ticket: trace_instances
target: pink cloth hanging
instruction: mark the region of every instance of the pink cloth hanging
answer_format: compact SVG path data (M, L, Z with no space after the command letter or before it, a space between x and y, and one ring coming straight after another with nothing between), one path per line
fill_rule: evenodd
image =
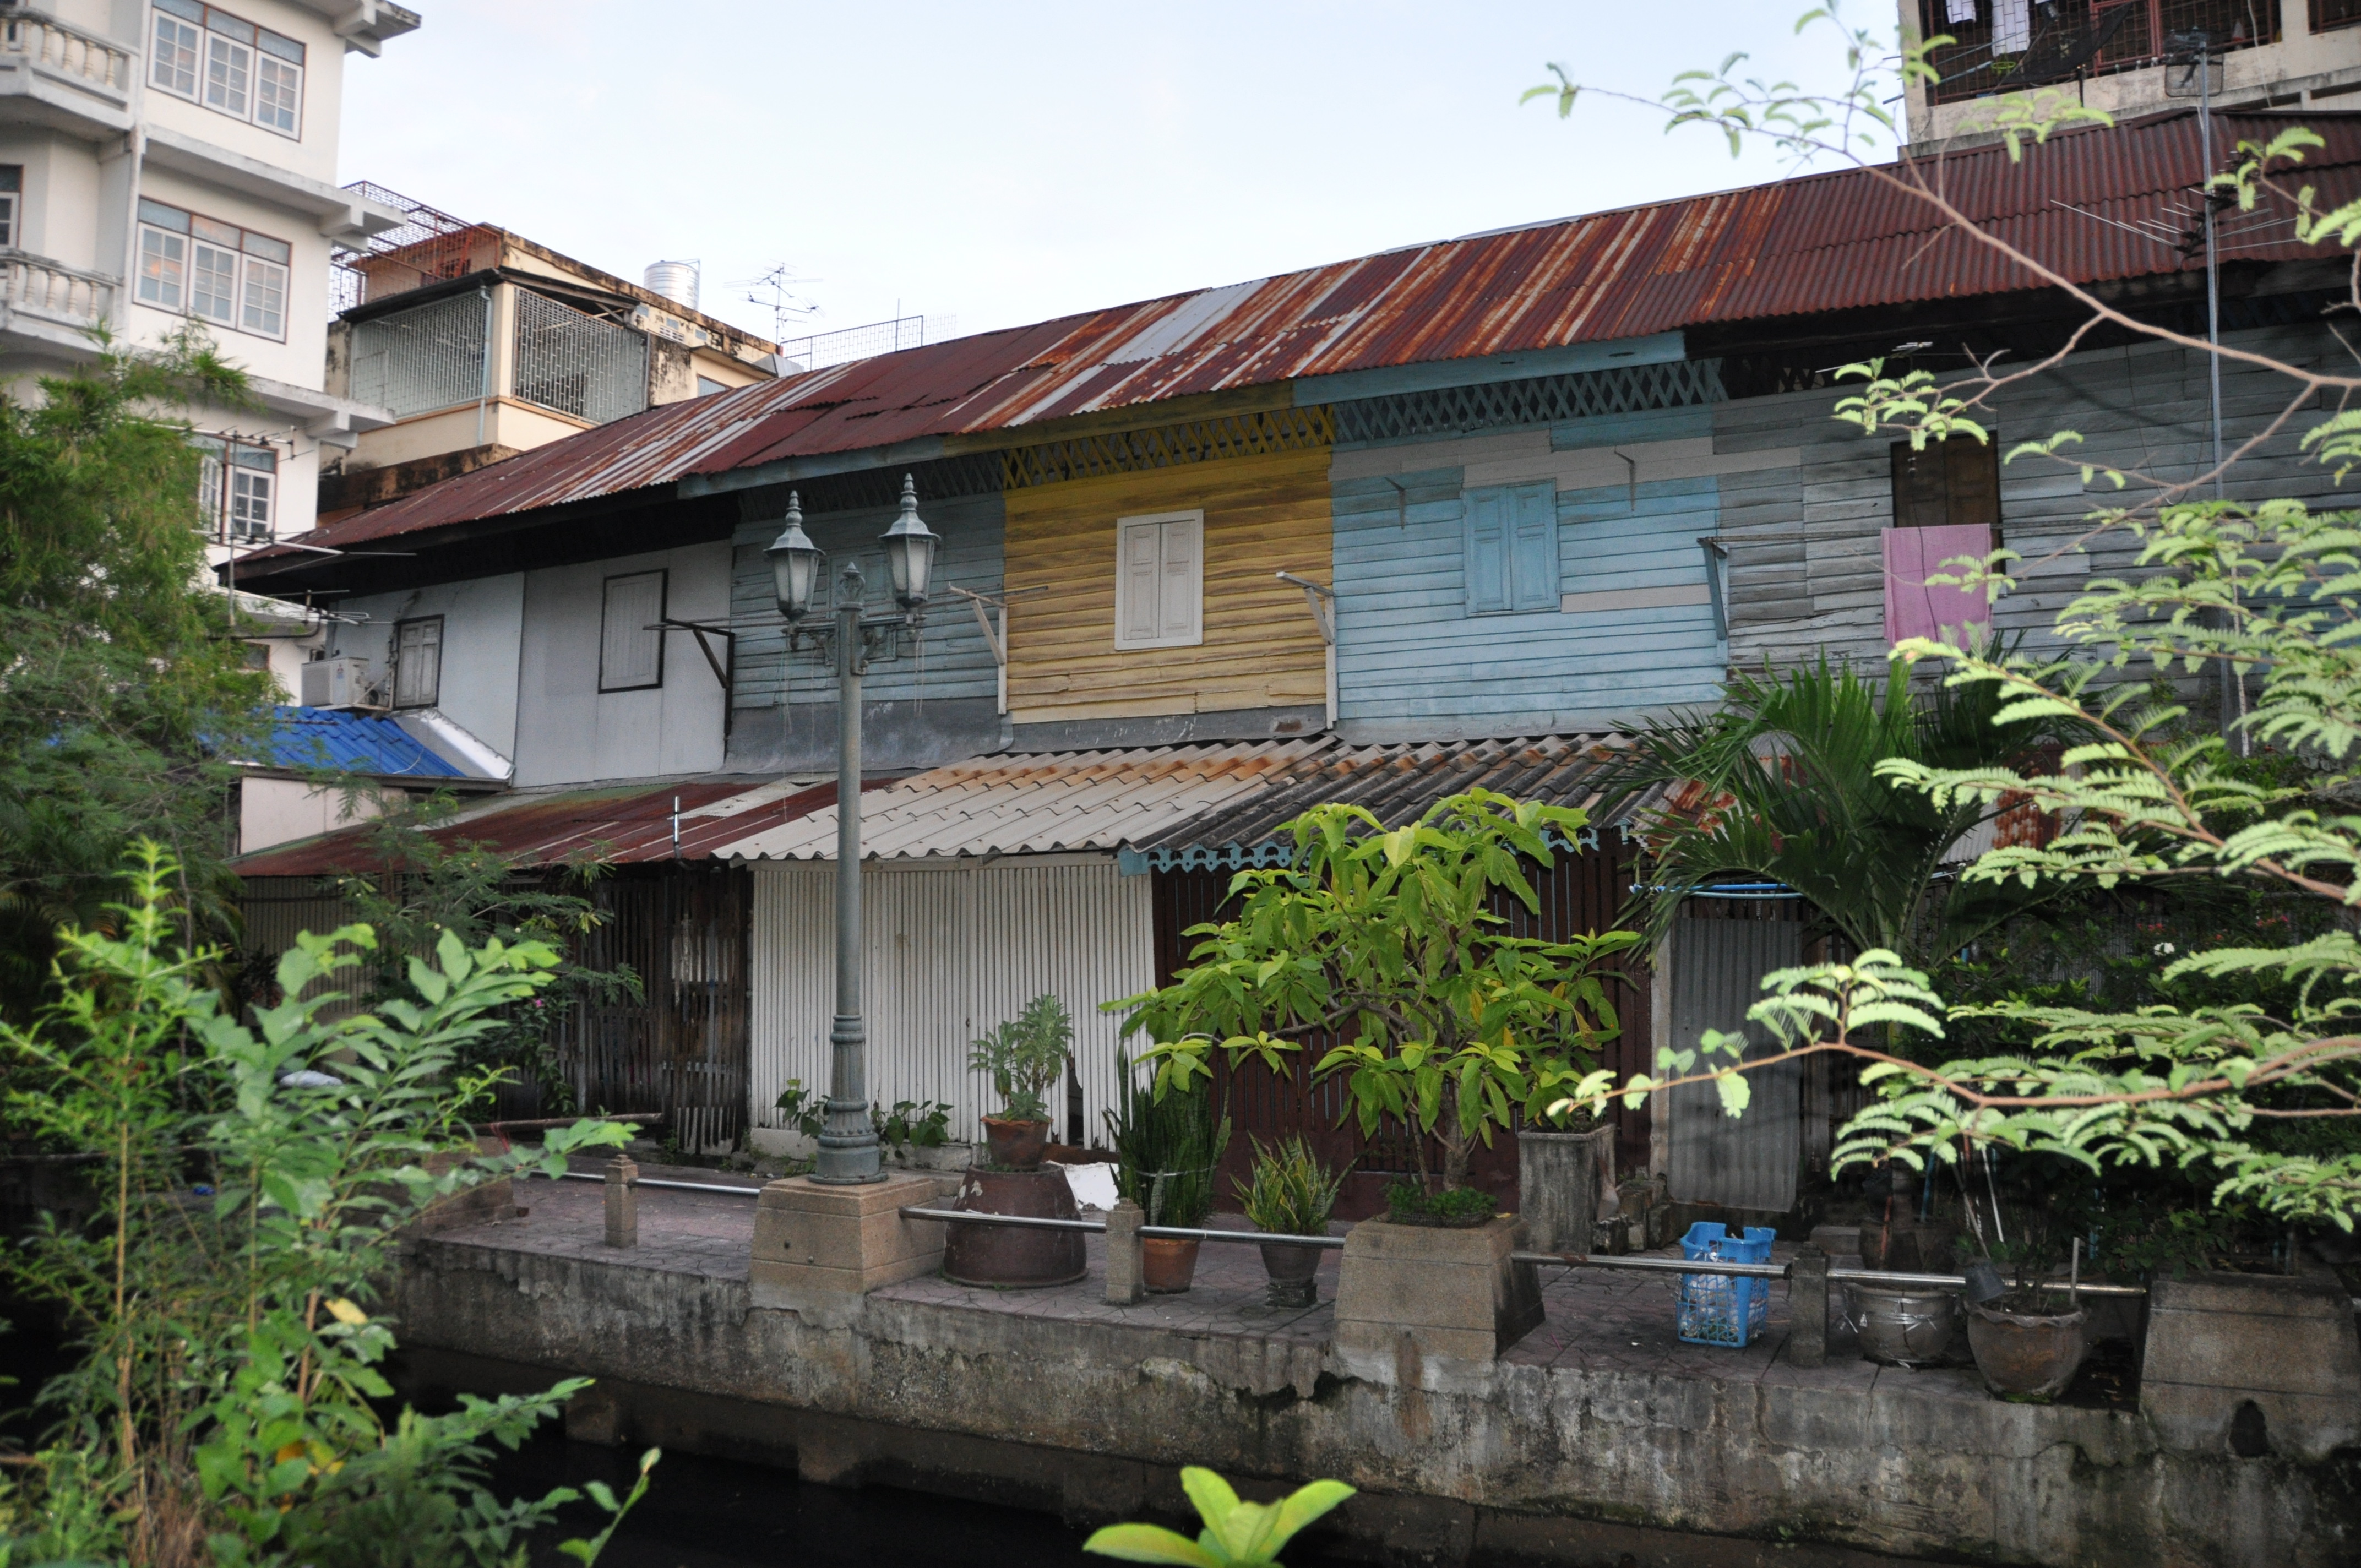
M1882 534L1884 583L1884 629L1889 645L1910 637L1959 639L1970 624L1990 628L1992 614L1986 588L1927 584L1929 576L1962 576L1962 567L1944 564L1967 556L1980 562L1994 549L1992 528L1979 525L1888 528Z

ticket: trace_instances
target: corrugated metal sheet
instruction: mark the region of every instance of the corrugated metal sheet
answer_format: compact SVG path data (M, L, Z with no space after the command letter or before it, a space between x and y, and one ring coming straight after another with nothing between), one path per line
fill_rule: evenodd
M1786 1212L1795 1201L1802 1147L1800 1067L1790 1062L1749 1074L1752 1098L1743 1116L1734 1120L1724 1114L1715 1085L1687 1085L1668 1092L1667 1177L1671 1200L1776 1212ZM1802 922L1791 919L1684 919L1676 921L1671 943L1671 1039L1675 1048L1693 1049L1705 1029L1748 1033L1750 1058L1772 1048L1768 1034L1744 1015L1758 999L1763 975L1802 963Z
M993 863L933 861L877 864L863 871L864 983L869 1094L877 1102L938 1100L951 1103L954 1137L980 1137L980 1115L997 1108L987 1078L966 1068L971 1042L1045 991L1060 995L1075 1021L1074 1061L1082 1096L1085 1137L1098 1135L1101 1111L1112 1104L1120 1019L1098 1011L1100 1003L1143 992L1155 984L1153 918L1148 879L1120 876L1112 855L1038 857ZM751 1100L757 1124L782 1125L775 1099L791 1078L817 1090L828 1085L833 1008L834 872L821 863L790 861L754 865L750 970L752 1020ZM1066 1102L1053 1091L1052 1112L1058 1136L1067 1135Z
M274 971L279 957L295 947L298 935L306 932L323 935L360 920L359 909L352 902L322 892L315 879L309 877L272 878L250 878L245 883L239 906L243 924L239 950L248 962L258 962ZM347 1016L365 1008L366 966L356 966L335 981L315 981L302 993L311 997L331 990L346 992L348 999L323 1009L325 1017Z
M1200 814L1160 831L1131 839L1133 848L1156 870L1284 861L1292 847L1277 837L1282 825L1316 805L1333 801L1370 810L1387 828L1406 825L1446 795L1478 788L1558 806L1596 809L1596 774L1623 743L1617 736L1570 736L1328 749L1301 756L1228 806ZM1594 817L1591 829L1621 823L1656 806L1653 791L1633 796L1608 817Z
M738 780L688 781L663 785L506 795L462 811L427 835L447 848L470 843L511 856L519 865L551 865L583 860L631 864L675 858L674 810L679 805L678 858L701 859L760 828L835 803L834 783L807 787L776 782L756 785ZM247 878L319 877L374 868L371 828L361 826L258 852L232 863Z
M1138 751L990 755L939 768L864 793L861 819L864 857L883 860L1115 850L1259 792L1292 764L1330 743L1313 740L1167 747ZM781 827L742 838L712 852L748 861L831 859L836 847L837 819L832 801Z
M270 763L288 768L329 768L384 777L462 778L465 771L430 749L392 719L341 710L282 706L274 708L266 757Z
M1642 337L1697 326L2001 292L2034 287L2035 279L1986 246L1946 228L1936 207L1858 169L1413 247L1272 278L1103 310L866 359L650 411L478 470L317 531L311 542L335 546L717 475L780 459L904 444L913 462L1039 422L1199 394L1272 387L1302 378ZM1965 216L2078 281L2089 283L2189 269L2190 255L2119 225L2159 219L2201 177L2195 114L2178 110L2117 128L2070 131L2013 163L1999 147L1949 152L1928 172ZM2327 138L2300 176L2332 205L2361 187L2361 118L2308 110L2300 115L2218 115L2215 137L2224 150L2301 122ZM2236 220L2233 255L2248 260L2304 258L2281 202L2257 221ZM240 563L256 581L296 554L280 548Z

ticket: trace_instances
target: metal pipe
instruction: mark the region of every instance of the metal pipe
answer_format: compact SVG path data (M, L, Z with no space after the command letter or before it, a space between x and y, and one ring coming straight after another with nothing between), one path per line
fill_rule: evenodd
M1964 1277L1955 1275L1884 1273L1864 1269L1831 1269L1828 1273L1831 1282L1851 1281L1887 1287L1957 1288L1965 1286ZM2119 1297L2145 1297L2147 1293L2146 1287L2124 1285L2096 1285L2085 1282L2079 1285L2081 1294ZM2026 1288L2062 1292L2070 1290L2068 1280L2040 1280L2032 1282Z
M1345 1245L1345 1237L1165 1226L1141 1225L1137 1234L1146 1237L1262 1245L1285 1245L1339 1250ZM1029 1228L1104 1233L1107 1228L1103 1221L995 1214L983 1212L937 1210L923 1206L906 1206L898 1212L906 1218L939 1222L992 1224Z
M721 1193L751 1197L759 1196L763 1189L644 1178L636 1178L632 1186L687 1191ZM606 1179L603 1172L583 1172L569 1170L560 1172L557 1179L602 1182ZM525 1172L528 1176L543 1174L539 1172Z
M539 1131L568 1126L584 1122L642 1125L661 1123L664 1118L664 1113L620 1113L593 1116L524 1119L496 1121L483 1124L487 1134L501 1135L512 1131Z
M1723 1276L1773 1278L1786 1278L1789 1271L1787 1265L1717 1260L1692 1261L1644 1255L1559 1255L1515 1251L1511 1255L1513 1262L1678 1274L1708 1274Z

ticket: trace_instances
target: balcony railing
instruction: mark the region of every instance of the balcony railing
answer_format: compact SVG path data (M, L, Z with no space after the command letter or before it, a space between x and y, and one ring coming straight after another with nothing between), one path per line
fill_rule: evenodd
M129 51L104 39L53 19L32 16L13 16L0 23L0 58L22 59L55 73L107 90L117 96L127 93L132 80L133 56Z
M118 279L67 267L49 259L11 249L0 249L0 301L11 309L69 325L91 325L107 318L112 312Z

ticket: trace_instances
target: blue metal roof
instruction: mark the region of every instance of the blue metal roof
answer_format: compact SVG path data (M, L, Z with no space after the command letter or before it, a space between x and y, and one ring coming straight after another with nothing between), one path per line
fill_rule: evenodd
M291 768L328 768L384 777L464 778L467 775L390 718L334 709L279 706L273 709L274 724L268 744L269 763Z

